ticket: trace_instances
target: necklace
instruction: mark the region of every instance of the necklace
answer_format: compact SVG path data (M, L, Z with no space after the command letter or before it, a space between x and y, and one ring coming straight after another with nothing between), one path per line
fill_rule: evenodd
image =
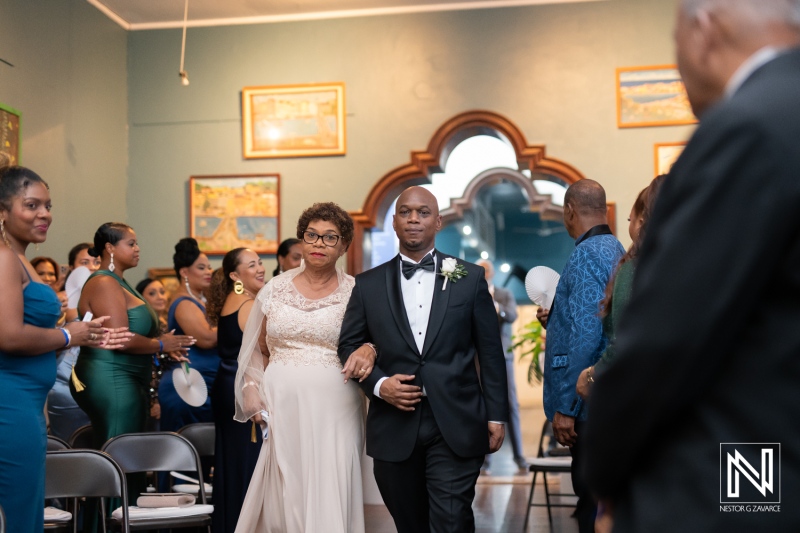
M186 289L188 293L192 298L205 305L207 302L206 298L201 293L200 297L197 297L191 290L188 281L185 284Z

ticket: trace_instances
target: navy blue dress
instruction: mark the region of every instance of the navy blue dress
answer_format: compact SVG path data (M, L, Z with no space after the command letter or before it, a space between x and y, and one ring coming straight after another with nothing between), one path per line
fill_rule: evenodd
M56 363L55 350L34 356L0 352L0 503L7 517L7 531L17 533L40 533L43 529L43 511L45 478L46 426L43 412L46 398L56 379ZM61 304L55 292L48 286L31 280L23 290L24 312L24 323L43 328L54 328L61 314Z
M178 395L175 389L172 374L174 365L165 370L160 381L158 397L161 408L160 430L165 431L176 431L186 425L201 422L213 422L211 406L211 394L202 406L193 407L184 402ZM220 360L216 349L202 349L194 346L189 349L188 357L191 361L190 366L201 373L210 391L216 376ZM175 330L176 335L185 335L175 318L175 312L178 306L182 301L187 300L195 304L205 313L205 307L191 297L183 296L175 300L170 307L168 315L168 331Z
M218 348L220 359L219 369L211 393L216 435L213 487L214 501L214 509L212 527L214 533L234 532L246 493L257 462L263 437L259 428L255 431L256 443L252 442L252 422L240 423L233 419L235 412L234 384L238 366L238 357L243 338L243 333L238 324L239 310L233 313L219 318L218 329Z

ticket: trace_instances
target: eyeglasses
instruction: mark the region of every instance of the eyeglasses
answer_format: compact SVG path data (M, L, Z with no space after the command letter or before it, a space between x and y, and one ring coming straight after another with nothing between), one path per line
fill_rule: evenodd
M318 242L321 237L323 243L328 247L332 247L337 245L341 236L334 234L325 234L321 235L310 231L305 231L303 234L303 241L309 244L314 244Z

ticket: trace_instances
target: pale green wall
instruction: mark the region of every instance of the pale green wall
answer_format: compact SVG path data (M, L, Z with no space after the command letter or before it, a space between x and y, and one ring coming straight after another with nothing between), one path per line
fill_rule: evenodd
M14 69L0 62L0 101L22 112L22 164L34 170L50 183L54 220L46 242L39 250L29 249L27 256L51 255L60 263L66 263L68 250L78 242L91 240L98 225L110 219L123 220L127 219L126 202L128 148L127 129L127 32L121 28L83 0L1 0L0 5L0 56L13 64Z
M281 174L281 237L292 236L299 212L314 201L336 201L349 211L360 208L370 187L389 170L408 161L410 151L425 148L435 130L452 116L470 109L488 109L505 115L521 128L531 143L546 143L549 155L567 161L606 186L609 200L619 202L621 226L637 193L653 175L653 143L685 140L692 129L683 127L617 130L615 115L615 68L619 66L654 65L673 62L672 28L675 11L675 0L612 0L601 2L290 23L188 29L186 62L192 85L183 88L178 81L181 30L131 32L129 39L130 178L128 192L128 218L144 242L143 265L169 265L173 244L188 232L187 181L190 175L277 172ZM239 97L243 86L316 82L345 81L347 112L347 155L343 157L243 160Z

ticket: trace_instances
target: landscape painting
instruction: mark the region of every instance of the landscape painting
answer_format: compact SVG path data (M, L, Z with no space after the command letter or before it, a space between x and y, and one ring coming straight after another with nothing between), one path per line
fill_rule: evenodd
M685 141L676 143L661 143L655 144L655 176L669 173L673 165L683 151L686 145Z
M20 112L10 107L0 104L0 164L4 164L10 166L19 165L20 153Z
M258 175L206 176L193 176L190 180L190 235L197 240L200 248L205 254L222 255L237 247L247 247L260 254L276 254L279 243L279 175L274 174Z
M242 90L242 117L244 158L267 158L342 155L346 153L345 136L344 83L330 83L287 86L247 87Z
M618 128L657 126L695 124L697 120L692 111L684 84L676 67L672 65L665 66L625 68L617 69L617 96Z

